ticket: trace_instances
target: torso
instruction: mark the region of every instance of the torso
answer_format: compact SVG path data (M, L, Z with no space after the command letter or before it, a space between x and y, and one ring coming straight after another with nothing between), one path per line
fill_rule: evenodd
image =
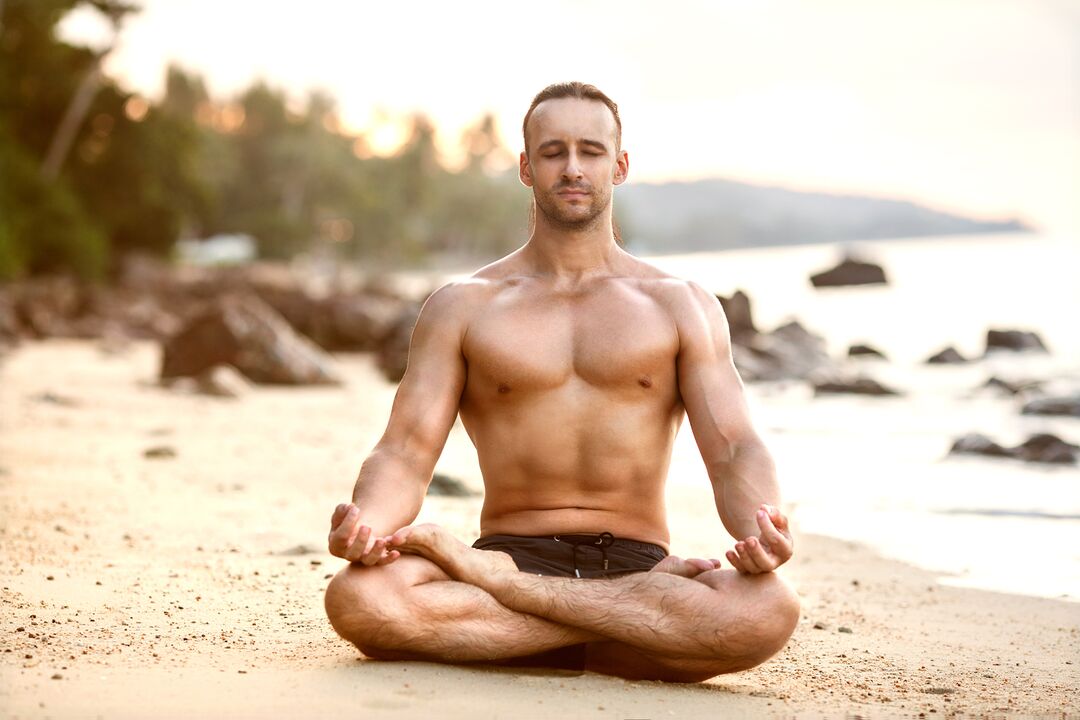
M501 261L474 275L481 287L482 299L471 313L462 346L468 372L459 410L463 424L475 444L486 489L480 534L539 535L610 532L614 535L668 546L663 491L674 439L684 415L675 369L680 344L670 300L680 282L635 259L627 275L596 278L571 289L560 289L541 278L515 271L512 262Z

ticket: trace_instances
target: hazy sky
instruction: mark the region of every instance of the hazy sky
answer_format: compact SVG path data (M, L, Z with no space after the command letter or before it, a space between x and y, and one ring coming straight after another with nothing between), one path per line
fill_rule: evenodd
M142 0L143 12L128 22L106 69L126 86L152 96L160 93L167 62L203 73L213 94L226 98L260 76L300 99L309 88L325 89L337 99L346 128L370 132L385 148L400 140L399 117L421 109L435 119L448 154L462 128L488 110L497 115L507 146L520 151L520 121L533 95L549 82L577 79L595 84L619 102L633 181L717 176L797 188L905 197L941 208L985 216L1019 215L1054 232L1080 234L1080 2L1067 0L680 0L669 3L589 0L528 3L479 0L374 3L357 0ZM72 17L63 29L67 38L92 35L92 23Z

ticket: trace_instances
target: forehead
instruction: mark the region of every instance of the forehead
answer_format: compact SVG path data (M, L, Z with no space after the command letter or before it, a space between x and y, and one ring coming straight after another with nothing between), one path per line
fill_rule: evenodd
M585 139L599 140L606 143L611 143L613 149L616 142L617 128L613 114L603 102L595 100L575 98L560 98L542 101L534 110L530 117L527 129L527 139L530 147L549 140L560 140L567 141Z

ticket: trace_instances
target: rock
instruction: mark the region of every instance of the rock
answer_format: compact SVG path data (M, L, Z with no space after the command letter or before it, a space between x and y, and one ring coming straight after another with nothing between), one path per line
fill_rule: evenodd
M322 346L335 350L368 351L377 349L397 327L405 309L406 302L398 298L376 295L351 294L328 299L325 304L327 325L322 331L326 334L320 338Z
M824 630L828 628L826 624L819 621L813 624L813 629Z
M981 387L999 389L1011 395L1015 395L1030 390L1038 389L1043 383L1040 381L1032 380L1008 381L992 375Z
M471 497L480 495L481 494L470 489L460 480L439 473L435 473L427 490L427 495L435 496L458 497Z
M143 451L143 457L151 459L167 459L176 457L177 453L175 449L169 446L154 446Z
M853 632L851 628L844 626L842 626L838 628L838 632L841 633L848 634L852 634Z
M976 433L971 433L961 437L955 441L949 451L950 454L975 454L999 457L1011 457L1011 452L984 435Z
M751 304L748 295L741 290L736 290L730 298L719 295L716 296L721 304L728 322L733 342L740 343L759 333L753 322Z
M1050 397L1034 399L1024 404L1021 412L1025 415L1039 415L1080 417L1080 392L1070 396Z
M257 383L298 385L305 384L338 385L341 381L331 366L330 358L311 341L293 331L281 316L255 296L249 294L224 297L214 301L164 344L160 375L163 380L178 377L197 377L215 366L225 364L233 366L249 379Z
M1012 452L1013 456L1031 462L1062 464L1069 464L1076 463L1078 458L1078 446L1066 442L1054 435L1046 433L1032 435L1022 444L1014 448Z
M1029 350L1047 352L1047 348L1040 337L1035 332L1016 330L1003 330L989 329L986 335L986 354L998 350L1024 351Z
M928 364L963 364L969 362L967 358L963 357L954 347L949 346L930 356L925 362Z
M874 284L886 284L887 280L883 268L877 264L863 261L848 257L843 260L836 266L828 270L812 275L810 279L813 287L829 287Z
M971 434L963 436L955 442L950 450L950 454L977 454L995 457L1010 457L1030 462L1061 464L1069 464L1076 463L1079 456L1080 446L1069 443L1056 436L1044 433L1031 436L1023 443L1013 448L1005 448L981 434Z
M857 344L849 346L847 355L850 357L877 357L883 359L887 359L886 355L879 350L871 346L862 344Z
M815 395L828 394L854 394L878 396L896 396L902 394L898 391L886 386L871 378L862 376L846 379L834 379L814 381L813 386Z
M742 346L743 350L734 353L737 369L749 380L776 380L798 378L805 378L813 372L831 367L832 362L825 350L825 339L811 333L796 321L791 321L766 334L757 334Z
M217 365L199 374L195 379L196 391L200 394L214 397L229 398L237 398L250 391L251 386L248 380L233 367L226 365Z

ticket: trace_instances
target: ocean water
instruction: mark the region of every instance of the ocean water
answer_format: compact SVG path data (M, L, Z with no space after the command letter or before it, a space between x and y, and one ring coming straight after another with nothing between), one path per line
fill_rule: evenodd
M906 393L901 398L814 397L805 382L757 383L747 386L753 418L777 460L784 500L799 530L859 541L890 557L941 573L943 583L1080 601L1080 469L971 457L946 457L953 439L969 432L982 432L1005 444L1016 444L1034 432L1050 432L1080 444L1080 419L1022 416L1021 400L977 388L990 377L1049 380L1051 389L1080 391L1080 244L1064 239L1014 234L898 240L845 246L819 245L649 257L654 265L725 295L740 287L750 295L758 328L766 330L794 317L827 340L831 355L843 357L850 343L868 343L885 352L890 360L852 360L848 364ZM962 366L927 366L924 359L949 344L968 357L981 357L988 327L1037 330L1051 353L994 355ZM891 282L886 286L813 289L808 276L833 264L846 249L883 264ZM687 422L676 440L670 485L706 487L708 478Z

